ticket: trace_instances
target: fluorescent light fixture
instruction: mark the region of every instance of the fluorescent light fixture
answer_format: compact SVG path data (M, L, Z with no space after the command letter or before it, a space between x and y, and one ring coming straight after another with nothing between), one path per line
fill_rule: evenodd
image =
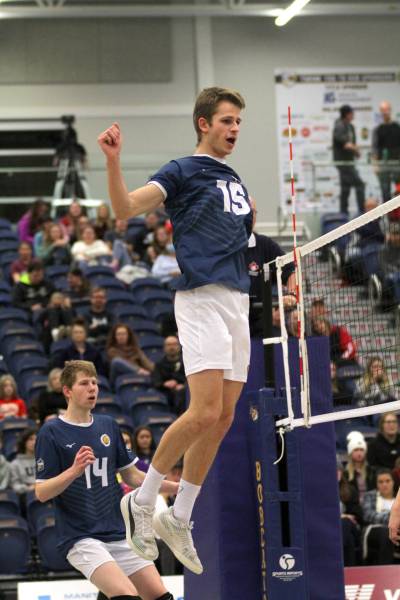
M279 26L283 26L303 9L304 7L311 0L294 0L287 8L281 11L279 15L275 21L275 25Z

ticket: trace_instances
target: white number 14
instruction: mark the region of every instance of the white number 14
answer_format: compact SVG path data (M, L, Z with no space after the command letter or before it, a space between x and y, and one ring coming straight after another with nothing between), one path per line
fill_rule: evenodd
M85 469L85 474L87 489L91 489L92 485L91 478L91 469L93 469L93 476L101 477L101 483L102 487L107 487L108 485L107 465L108 461L108 457L104 457L99 460L97 457L95 461L92 465L88 465Z
M223 194L224 204L224 212L232 212L238 215L248 214L251 210L249 204L246 199L246 195L242 185L236 182L228 182L224 180L217 180L217 188L221 190Z

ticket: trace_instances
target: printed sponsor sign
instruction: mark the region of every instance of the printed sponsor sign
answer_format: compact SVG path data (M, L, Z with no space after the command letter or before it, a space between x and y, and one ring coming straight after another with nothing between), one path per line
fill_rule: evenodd
M400 600L400 587L399 566L392 565L386 566L360 567L349 568L345 568L345 588L346 600Z

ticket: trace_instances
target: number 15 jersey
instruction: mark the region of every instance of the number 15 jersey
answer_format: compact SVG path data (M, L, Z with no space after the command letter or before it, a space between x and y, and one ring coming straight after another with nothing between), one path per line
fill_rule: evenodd
M248 194L239 177L225 162L210 156L199 154L171 161L150 178L149 183L157 185L163 192L165 199L165 207L173 226L173 238L177 259L182 275L178 280L176 286L177 290L187 290L209 284L220 284L247 293L249 289L249 279L245 262L245 253L252 227L252 215Z
M35 450L36 460L36 481L40 482L55 477L72 466L76 454L81 446L91 446L96 459L95 463L86 467L85 472L77 478L59 495L55 497L56 525L59 549L65 556L78 539L93 538L106 542L121 540L125 538L125 526L120 510L121 489L116 479L116 473L133 465L136 461L125 446L118 425L112 418L102 415L94 415L90 424L74 424L66 421L59 417L51 420L44 424L38 434Z

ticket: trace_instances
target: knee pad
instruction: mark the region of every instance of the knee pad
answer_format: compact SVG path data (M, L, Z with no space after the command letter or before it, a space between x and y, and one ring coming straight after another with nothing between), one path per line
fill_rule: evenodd
M173 595L168 592L167 592L160 597L154 600L174 600Z

